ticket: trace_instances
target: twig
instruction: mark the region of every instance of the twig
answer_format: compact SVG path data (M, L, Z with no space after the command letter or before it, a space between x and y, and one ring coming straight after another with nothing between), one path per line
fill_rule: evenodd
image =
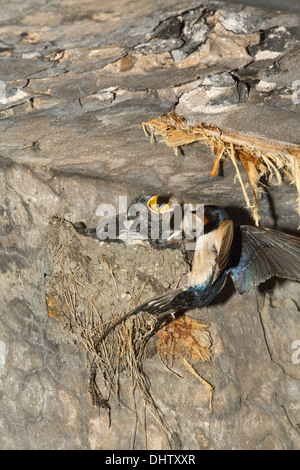
M211 415L213 412L212 403L212 399L214 388L211 384L200 376L194 368L187 360L187 359L183 357L182 360L182 361L192 374L202 382L209 390L210 396L209 408Z

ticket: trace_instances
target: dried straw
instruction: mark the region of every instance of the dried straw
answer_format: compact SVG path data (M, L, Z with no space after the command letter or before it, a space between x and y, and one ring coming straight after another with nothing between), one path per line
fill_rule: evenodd
M143 364L145 360L147 344L149 340L163 324L158 322L147 314L143 314L132 317L121 323L108 334L103 341L99 341L109 325L114 323L115 318L105 322L88 293L88 285L82 280L77 279L72 270L68 268L68 271L62 270L59 289L62 293L65 303L64 314L70 329L80 340L82 346L88 351L90 366L90 382L89 387L93 404L98 407L108 410L110 416L109 397L113 396L118 404L134 413L136 421L141 421L136 410L122 400L121 379L121 374L125 374L131 381L132 397L137 390L144 406L157 422L166 441L167 447L171 448L175 446L171 433L166 424L163 416L152 397L149 382L143 370ZM98 384L97 375L104 386L104 393ZM109 260L102 258L103 262L110 266ZM133 442L134 446L135 435L134 431ZM144 287L143 286L139 296L137 302Z
M298 211L300 216L300 146L274 140L270 141L264 138L230 131L202 123L192 126L187 125L185 119L173 111L141 124L145 134L150 133L152 143L155 136L161 136L166 144L174 149L176 155L178 155L178 148L197 141L203 141L211 150L216 157L211 174L212 178L216 176L219 164L222 159L230 159L235 167L236 173L241 186L247 207L251 208L255 224L259 225L258 201L261 178L265 177L269 183L274 183L280 185L282 181L282 175L287 176L291 184L296 187L298 194ZM246 171L249 183L253 192L253 200L251 204L237 164L240 160Z

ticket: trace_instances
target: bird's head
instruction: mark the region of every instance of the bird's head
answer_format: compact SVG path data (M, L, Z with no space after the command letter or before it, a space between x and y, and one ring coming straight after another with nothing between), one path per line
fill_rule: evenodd
M132 207L137 205L141 205L150 210L158 214L164 212L165 212L171 209L171 205L164 196L156 195L155 196L143 195L143 194L138 196L130 203L129 207Z
M130 204L127 212L127 216L128 220L134 219L138 216L142 215L148 217L150 213L155 217L159 216L166 212L172 212L172 208L170 203L165 198L158 195L153 196L145 195L139 195Z
M130 207L137 204L141 204L145 206L147 206L148 202L150 201L153 196L146 195L142 194L143 195L136 196L132 201L129 206Z
M229 218L228 214L224 209L217 206L216 205L204 204L203 209L203 213L202 218L203 216L204 233L208 233L214 230L220 225L222 221Z

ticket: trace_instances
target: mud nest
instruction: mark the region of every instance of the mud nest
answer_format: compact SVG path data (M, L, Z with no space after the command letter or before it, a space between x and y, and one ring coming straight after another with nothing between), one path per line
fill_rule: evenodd
M173 370L173 361L179 359L187 368L209 390L209 407L212 412L212 400L213 386L198 374L195 367L196 362L206 362L211 360L211 338L208 330L208 326L193 318L183 316L173 321L158 322L154 316L144 313L129 318L111 331L104 341L100 340L102 335L114 321L143 301L169 289L174 289L183 284L188 269L186 258L180 250L155 250L149 247L126 247L122 244L114 243L101 243L97 240L85 237L77 233L68 221L54 217L49 226L48 247L50 251L52 271L46 278L46 299L49 316L59 322L63 330L71 333L74 340L87 353L90 376L89 388L93 404L107 411L110 418L111 399L121 406L132 410L132 404L125 401L122 389L124 375L129 380L131 389L139 394L142 404L156 420L169 448L176 447L172 439L172 434L151 393L151 382L144 373L143 363L155 354L162 360L161 366L176 374Z

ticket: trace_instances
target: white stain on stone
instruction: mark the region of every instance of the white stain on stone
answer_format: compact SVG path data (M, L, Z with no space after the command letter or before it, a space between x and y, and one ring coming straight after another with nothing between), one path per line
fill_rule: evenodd
M273 91L276 87L276 83L274 82L269 82L262 80L260 80L260 81L256 86L257 91L262 92L268 92Z
M15 102L23 99L29 95L23 91L19 89L18 89L14 95L6 97L4 96L3 95L1 99L0 97L0 104L6 104L13 103Z
M267 50L260 50L262 51L258 51L255 56L255 60L259 61L260 60L265 60L274 59L281 55L282 53L282 52Z
M6 363L6 353L7 353L6 349L6 345L1 339L0 342L0 372L4 367Z

